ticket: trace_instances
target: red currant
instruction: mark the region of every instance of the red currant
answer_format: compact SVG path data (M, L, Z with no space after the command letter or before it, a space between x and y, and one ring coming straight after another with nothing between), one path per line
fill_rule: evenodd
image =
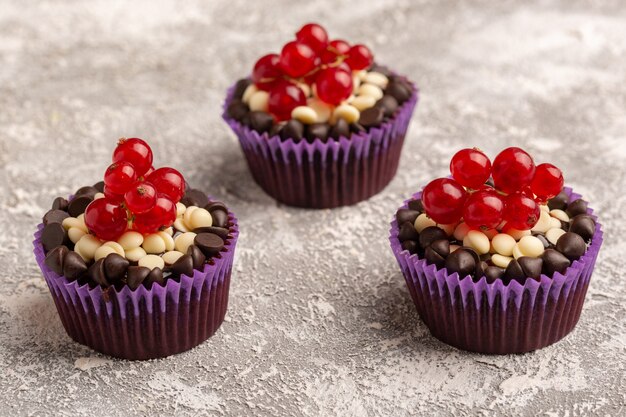
M137 180L138 176L134 167L130 162L122 161L115 162L108 167L104 175L104 183L108 190L113 194L122 195L132 187Z
M306 98L304 93L300 87L288 81L283 81L277 83L272 89L269 94L268 105L269 112L276 117L278 121L287 120L291 118L291 112L295 107L305 105L306 103Z
M457 222L461 217L463 213L463 208L467 197L467 193L463 187L453 179L444 178L440 178L432 181L424 188L421 199L425 210L428 216L437 223L442 224L449 224Z
M147 212L156 204L157 196L157 190L150 182L142 182L134 185L130 190L125 193L124 198L126 208L135 214L139 214Z
M124 195L116 194L111 192L109 188L105 185L103 191L103 193L108 200L113 202L122 203L124 199Z
M259 59L255 65L252 74L252 80L258 88L267 91L275 80L283 75L280 65L280 57L276 54L267 54Z
M146 181L152 184L156 189L158 193L166 196L174 202L174 204L180 201L185 192L185 180L181 173L172 168L167 167L163 167L157 169L146 178Z
M360 70L365 69L370 67L373 62L373 56L370 50L364 45L358 44L351 47L347 54L348 56L346 60L347 64L354 70Z
M559 194L563 186L564 181L563 175L560 169L553 165L548 163L544 163L537 166L530 187L532 191L541 201L545 201Z
M282 49L280 56L280 65L283 71L288 75L295 78L303 76L312 71L315 67L317 58L315 52L307 45L303 43L295 41L293 41L286 44Z
M505 199L505 206L503 218L506 222L507 226L520 230L529 230L536 224L540 216L540 207L534 199L525 194L520 192L516 192L507 196Z
M327 47L328 43L328 35L325 29L321 26L314 23L310 23L303 26L296 34L296 38L298 41L307 45L312 49L317 52L321 51Z
M92 201L86 208L84 218L87 228L99 238L108 241L115 241L124 233L127 227L127 214L125 209L119 204L106 198L101 198Z
M315 83L317 95L321 100L329 104L338 105L352 94L353 88L353 80L352 75L341 68L327 68L319 72Z
M526 186L531 184L535 171L535 166L532 158L528 153L521 149L516 147L511 147L504 150L497 155L493 163L492 170L492 175L496 189L508 194L513 192L522 190Z
M453 157L450 163L450 170L454 179L464 186L473 189L479 189L488 179L491 174L491 163L488 157L481 151L475 148L470 150L469 148L458 151Z
M129 162L134 166L137 177L144 175L149 170L152 165L153 157L152 150L144 140L137 138L132 138L126 139L124 138L119 140L116 148L113 153L112 163L124 161Z
M346 42L342 40L338 39L330 42L326 50L320 53L321 64L331 64L337 61L337 58L340 56L346 55L350 49L350 45Z
M153 171L154 173L155 168L152 166L147 170L149 171L145 172L143 176L144 178L151 174Z
M490 229L496 227L502 222L504 209L504 204L501 198L495 190L482 189L471 194L467 199L463 213L463 219L468 226L476 228Z
M144 234L153 233L168 227L172 225L176 219L176 205L166 194L158 194L154 207L145 213L135 215L133 223L133 228L139 232Z

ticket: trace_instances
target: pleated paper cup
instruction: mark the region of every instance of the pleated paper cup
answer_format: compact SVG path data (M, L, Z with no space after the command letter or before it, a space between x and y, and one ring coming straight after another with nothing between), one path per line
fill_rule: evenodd
M142 285L133 291L125 285L120 291L113 287L103 288L99 286L91 289L88 284L81 285L55 273L45 263L45 254L41 241L42 223L38 227L34 242L35 257L50 291L65 330L72 339L101 353L115 357L134 360L142 360L165 357L191 349L211 337L221 325L227 312L229 287L234 253L238 235L237 219L229 212L230 232L220 257L205 265L202 271L194 270L193 276L182 275L179 280L167 279L165 285L153 284L149 290Z
M284 140L277 135L271 136L266 133L260 134L230 117L226 110L233 99L234 85L229 89L225 100L223 117L238 138L253 178L266 193L280 202L288 205L307 208L330 208L354 204L367 199L381 191L395 176L404 140L412 114L418 100L418 91L412 83L412 97L401 105L392 119L375 128L371 128L366 132L352 134L349 138L329 139L325 142L315 139L311 144L304 139L296 143L292 139Z
M514 280L505 285L501 279L489 284L484 276L475 283L470 276L460 277L458 273L449 274L445 268L437 270L436 265L428 265L424 259L403 249L398 239L399 228L395 219L391 225L390 241L392 250L400 266L413 301L421 318L434 336L443 342L464 350L492 354L524 353L545 347L559 341L573 330L579 319L587 290L604 235L599 222L586 253L572 264L563 274L555 273L552 278L542 274L539 281L528 277L523 285ZM564 188L571 201L581 197L569 188ZM413 198L420 198L420 192L415 194ZM407 207L408 200L403 207Z

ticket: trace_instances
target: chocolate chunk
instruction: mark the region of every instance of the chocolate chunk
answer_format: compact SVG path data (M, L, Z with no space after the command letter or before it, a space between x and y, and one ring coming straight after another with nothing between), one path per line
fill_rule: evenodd
M56 247L64 244L67 240L67 233L63 226L59 223L49 223L43 228L41 236L41 241L44 248L46 252L50 251Z
M447 239L447 234L440 228L436 226L430 226L423 229L419 236L419 242L421 247L425 249L427 247L433 242L438 240Z
M139 287L150 273L151 271L149 268L140 266L129 266L127 273L127 284L131 290L133 290Z
M128 260L116 253L111 253L104 258L104 271L106 276L109 281L114 283L122 280L126 274L128 268L130 264Z
M246 78L247 79L240 79L236 84L233 93L233 97L237 99L241 99L242 98L244 93L247 88L252 82L251 80Z
M201 233L196 235L194 239L194 243L202 252L206 257L211 257L217 255L224 246L223 239L217 235L212 233Z
M394 80L388 84L385 90L385 94L393 96L398 102L398 103L402 103L406 101L410 98L412 94L411 90L406 87L403 83L398 80Z
M542 255L543 263L543 271L546 275L551 277L555 272L564 273L567 268L571 265L571 262L562 254L558 251L554 249L546 249Z
M420 212L418 211L407 209L399 209L396 214L396 219L398 224L402 224L406 222L414 223L416 218L419 216Z
M505 270L499 267L495 266L488 266L488 267L484 269L484 276L485 276L488 283L492 283L499 279L504 275L505 271Z
M206 258L198 246L194 245L190 245L187 250L187 254L191 256L193 261L193 267L194 269L203 270L203 266L206 260Z
M210 211L210 212L212 219L212 225L214 226L223 228L227 227L228 223L228 215L225 211L218 209Z
M522 269L526 277L530 277L534 279L539 279L541 275L543 264L543 260L540 258L523 256L519 258L518 257L517 261Z
M513 259L514 260L510 261L506 269L503 277L507 283L513 280L519 281L518 282L523 285L525 282L526 276L521 266L517 260Z
M64 259L67 254L69 250L65 245L59 245L47 253L44 263L53 271L59 275L63 275L63 265Z
M191 255L183 255L173 264L171 266L171 272L176 275L180 276L181 275L186 275L192 278L194 269L194 262Z
M65 198L61 197L57 197L53 202L52 206L52 210L60 210L67 211L68 206L68 202Z
M104 191L104 185L105 187L104 181L100 181L96 183L92 186L98 190L98 192L103 193Z
M417 212L423 213L424 211L423 205L421 199L416 199L414 200L410 200L408 203L408 208L412 210L419 211Z
M193 230L193 232L197 234L202 233L213 233L219 236L223 239L225 240L228 238L229 230L226 228L211 226L209 227L200 227Z
M163 284L166 282L165 281L162 269L157 267L152 269L146 277L144 281L144 282L149 283Z
M476 262L474 256L470 253L464 249L461 248L449 254L445 261L445 266L449 274L458 273L461 279L468 275L474 273L476 266Z
M558 209L563 210L565 210L567 206L569 199L568 195L564 192L566 191L561 191L558 195L549 200L548 200L547 204L550 210Z
M401 225L399 230L398 237L399 241L402 242L408 240L419 241L419 234L415 228L413 223L409 222L406 222Z
M68 205L68 210L69 214L73 217L77 217L81 214L85 212L86 207L94 200L86 195L77 196L72 199Z
M67 279L71 281L75 280L88 271L88 267L82 257L77 253L73 251L69 251L64 257L63 266L63 274Z
M249 112L249 107L244 103L240 100L234 99L229 104L227 108L227 114L233 119L237 121L242 121Z
M345 120L340 118L336 121L335 125L331 128L330 132L330 136L335 139L339 139L341 137L349 138L350 134L350 128L348 124Z
M585 242L581 236L577 234L570 232L566 232L558 239L556 245L556 249L564 255L571 261L577 259L584 254L586 250L586 246Z
M265 112L261 111L253 111L249 113L250 121L250 125L253 129L259 133L263 133L268 132L271 128L274 122L273 117L269 114Z
M43 220L44 225L46 225L52 223L62 223L64 219L70 217L68 213L65 211L58 209L53 209L51 210L50 210L44 215Z
M359 123L366 128L375 127L373 126L378 126L382 123L384 116L384 112L382 108L376 106L363 110L360 114Z
M208 198L206 194L200 190L192 188L186 191L185 194L181 200L181 203L188 207L191 206L202 207L208 204Z
M308 141L313 142L317 138L324 142L327 141L329 135L330 129L330 125L326 123L314 123L307 126L306 133L306 137Z
M410 254L414 254L418 252L419 248L419 246L417 242L413 240L407 240L403 242L402 241L401 246L403 250L408 250Z
M89 197L91 201L92 200L93 200L95 196L99 191L99 190L92 186L85 186L80 188L75 192L74 196L75 198L81 196Z
M579 214L572 219L569 231L577 234L582 237L585 242L590 241L594 234L596 228L596 224L592 217L586 214Z
M351 132L354 133L364 133L367 131L365 127L359 123L351 123L349 126Z
M587 202L581 199L577 199L568 205L565 211L568 214L570 218L572 218L580 214L587 214Z
M281 139L286 140L291 139L296 143L300 141L303 137L304 133L304 126L299 120L291 119L281 128L280 133Z
M88 274L92 281L101 286L106 287L111 286L107 279L104 269L104 258L101 258L89 267Z
M386 94L380 99L376 102L375 106L383 110L384 117L390 117L394 114L398 107L398 101L392 95Z

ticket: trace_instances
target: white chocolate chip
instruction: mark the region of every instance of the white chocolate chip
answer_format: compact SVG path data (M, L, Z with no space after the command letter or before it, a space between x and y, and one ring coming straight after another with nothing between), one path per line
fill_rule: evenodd
M544 211L540 211L540 216L538 221L535 225L531 230L535 232L545 233L550 227L551 229L551 223L550 219L551 217L549 213Z
M316 123L327 123L331 117L333 110L331 106L318 99L312 98L307 101L307 106L313 109L317 116Z
M73 226L69 228L68 233L69 239L74 243L76 243L86 234L85 231L78 227Z
M365 79L368 73L368 71L364 69L362 70L353 71L353 74L356 76L362 81Z
M269 97L269 93L263 90L259 90L254 93L250 96L248 105L251 111L260 111L267 112L268 108Z
M176 216L179 217L183 215L186 210L186 206L182 203L178 202L176 204Z
M165 265L165 263L163 259L159 256L151 254L149 254L139 259L138 264L139 266L146 267L152 270L152 269L157 268L163 269Z
M365 83L358 88L358 95L363 96L361 95L369 96L373 97L376 101L382 98L384 94L382 90L379 86L373 84Z
M89 234L85 234L75 245L74 250L86 261L90 261L94 258L96 250L103 244L99 239L94 236Z
M242 96L242 101L247 104L254 93L258 91L258 89L255 84L251 83L245 90Z
M518 243L517 242L513 249L513 256L516 260L523 256L525 256L522 252L520 248Z
M174 239L175 243L175 249L183 253L186 253L189 246L193 244L195 239L196 233L191 232L187 232L179 235Z
M306 97L310 97L312 93L311 89L308 84L304 83L297 83L297 85L303 92L305 96Z
M111 247L114 251L116 253L123 257L125 256L125 251L123 247L117 242L113 241L108 241L103 244L103 246Z
M94 195L94 200L100 199L105 197L105 195L103 193L99 192Z
M84 222L77 218L71 217L66 217L62 222L63 227L68 231L71 227L75 227L81 229L83 232L88 233L88 230Z
M201 227L208 227L212 226L212 217L210 213L206 209L202 208L199 208L193 212L190 217L190 225L191 229L195 229Z
M135 262L139 261L139 260L147 255L146 251L141 247L138 247L127 250L126 249L125 255L128 260Z
M143 249L149 254L157 254L165 252L166 248L165 242L159 234L155 233L144 237L144 241L142 245Z
M178 217L175 221L173 225L175 229L181 232L189 232L189 230L186 226L184 222L183 217Z
M546 239L551 243L555 246L558 240L562 235L566 233L563 229L561 229L559 224L559 227L552 228L548 230L545 234Z
M134 231L126 231L117 241L122 247L126 251L136 248L140 247L142 244L144 239L142 234L138 232Z
M513 259L513 258L509 256L505 256L498 254L494 254L491 258L492 263L498 267L506 269L508 265Z
M169 251L164 253L161 257L162 257L165 263L165 264L170 265L174 264L178 259L184 255L183 253L175 250L171 251Z
M488 237L483 233L477 230L470 230L467 234L463 240L463 245L469 247L473 249L480 255L485 254L489 252L490 244Z
M568 215L565 211L558 209L554 209L549 212L550 216L564 222L568 222L570 219Z
M190 222L191 214L199 207L195 206L189 206L185 212L183 216L183 219L185 227L189 230L193 228L190 226Z
M416 230L420 233L427 227L432 226L436 226L436 223L431 219L424 213L421 213L416 219L414 223L414 226Z
M95 251L94 256L94 260L98 260L107 256L112 253L116 253L116 252L112 247L108 246L102 245Z
M336 119L340 118L345 120L348 124L358 122L360 115L360 113L357 108L351 105L347 104L343 104L336 107L333 113L333 115Z
M540 205L540 210L548 212L550 211L549 207L547 205L543 204L544 205Z
M291 118L299 121L305 124L314 124L317 120L317 114L313 108L306 106L297 106L292 110L291 114Z
M463 241L463 240L467 234L469 232L470 228L465 222L462 222L458 224L458 225L455 229L453 235L455 239L459 241Z
M500 233L493 237L492 242L491 242L496 252L501 255L509 257L513 254L513 249L516 245L516 241L511 235L504 233Z
M355 107L360 111L362 111L372 107L376 104L376 100L375 98L370 96L361 95L356 97L355 97L350 104Z
M520 230L509 227L505 227L503 231L504 233L508 234L513 237L516 241L521 239L522 237L531 235L531 231L529 230Z
M170 251L174 250L175 246L174 240L172 236L165 231L160 231L156 233L163 239L163 240L165 244L165 249L166 251Z
M174 232L173 227L171 227L171 226L163 230L163 232L170 236L173 236Z
M551 216L550 221L551 228L560 228L562 227L561 222L560 220L554 217L552 217Z
M356 92L361 83L362 82L360 77L356 74L354 74L353 77L353 91Z
M364 81L371 84L375 85L383 89L387 87L389 81L387 77L383 74L379 72L373 71L366 73L366 75Z
M542 255L544 251L544 246L540 239L534 236L524 236L516 245L519 249L523 256L538 257Z

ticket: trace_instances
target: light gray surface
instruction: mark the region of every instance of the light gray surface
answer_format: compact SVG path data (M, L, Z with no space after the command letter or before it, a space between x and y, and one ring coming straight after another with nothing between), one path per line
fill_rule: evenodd
M626 13L620 0L600 4L563 0L535 5L496 1L462 5L452 1L318 1L299 4L291 1L165 2L98 1L0 1L0 274L0 415L250 415L271 416L486 415L515 413L525 415L623 415L625 411L626 303L623 238L626 234L624 185L626 168ZM446 174L448 160L459 147L479 146L492 156L507 145L522 145L541 161L551 161L565 170L567 183L586 196L599 215L606 235L578 328L562 342L530 355L499 357L468 354L446 346L431 337L415 311L387 242L389 221L400 203L427 180ZM133 363L103 357L67 338L31 252L31 234L53 198L100 179L117 137L135 135L151 140L159 164L179 167L190 181L227 202L240 219L241 230L227 321L213 338L192 351L162 360ZM257 56L280 47L304 21L324 21L333 36L370 44L379 60L408 75L421 86L422 97L409 132L397 177L386 190L366 203L331 211L309 211L279 207L253 183L236 142L220 118L223 93L236 78L249 72Z

